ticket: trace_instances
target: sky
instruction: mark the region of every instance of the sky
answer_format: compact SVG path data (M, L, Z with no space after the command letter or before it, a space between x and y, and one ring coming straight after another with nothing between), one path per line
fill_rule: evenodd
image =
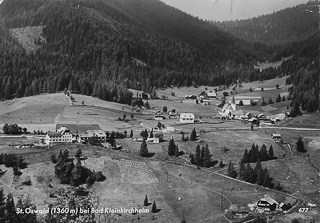
M169 5L179 9L192 15L203 19L217 21L231 20L242 19L246 19L254 17L265 14L273 13L274 11L278 11L285 8L295 6L304 3L308 2L310 0L160 0Z

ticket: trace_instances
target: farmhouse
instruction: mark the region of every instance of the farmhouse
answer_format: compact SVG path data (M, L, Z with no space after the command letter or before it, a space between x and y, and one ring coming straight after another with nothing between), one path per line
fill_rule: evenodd
M282 140L282 138L280 134L272 134L272 140L273 138L275 142L281 142Z
M190 113L181 113L180 116L180 123L194 123L195 119L195 118L194 114Z
M281 210L281 208L278 202L273 199L268 195L264 195L264 197L260 199L257 203L257 211L260 212L267 212L277 210Z
M89 138L94 137L99 140L107 141L106 140L107 137L105 132L101 130L89 130L84 133L82 133L78 134L77 139L78 142L81 143L86 142Z
M213 92L211 91L207 93L208 98L217 98L217 96L216 92Z
M69 142L73 142L74 140L74 136L70 131L69 129L64 126L57 130L57 132L48 132L46 135L45 140L46 144L54 143Z

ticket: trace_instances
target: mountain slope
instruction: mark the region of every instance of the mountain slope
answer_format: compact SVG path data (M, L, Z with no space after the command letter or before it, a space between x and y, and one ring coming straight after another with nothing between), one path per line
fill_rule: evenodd
M248 69L253 69L251 61L256 59L258 54L252 45L220 30L211 24L197 19L155 0L66 0L62 1L48 0L5 0L0 6L1 20L4 26L0 31L7 35L2 35L1 51L5 56L0 59L0 82L1 86L0 98L20 97L42 93L60 91L66 88L84 94L93 95L106 100L115 101L123 103L131 103L132 95L127 91L128 87L150 92L155 87L163 87L173 85L188 85L207 84L212 85L232 83L241 76L245 79L248 74ZM42 41L35 39L34 42L40 46L38 50L27 54L19 43L9 35L8 29L28 26L43 26ZM14 47L6 43L11 41Z

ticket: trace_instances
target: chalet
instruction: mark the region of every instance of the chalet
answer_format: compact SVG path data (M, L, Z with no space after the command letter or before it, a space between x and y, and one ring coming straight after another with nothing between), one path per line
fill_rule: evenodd
M190 113L181 113L180 116L180 123L193 123L195 122L195 118L194 114Z
M282 142L282 136L279 134L272 134L272 139L276 142Z
M106 133L104 131L100 130L89 130L84 133L81 133L77 135L77 140L79 143L83 143L88 141L89 138L94 137L99 140L104 141L106 141Z
M257 210L260 212L268 212L277 210L281 210L281 207L278 205L280 204L268 195L264 195L264 197L260 199L257 203Z
M217 98L217 96L216 92L213 92L211 91L207 93L207 95L209 99L212 98Z
M64 126L57 130L57 132L48 132L46 135L45 140L46 144L55 143L60 143L67 142L69 143L74 141L75 140L74 136L70 131L69 129Z

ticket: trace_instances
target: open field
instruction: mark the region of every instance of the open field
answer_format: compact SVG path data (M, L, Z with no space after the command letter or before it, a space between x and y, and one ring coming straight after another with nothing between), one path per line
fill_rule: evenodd
M23 125L47 125L53 128L66 125L72 130L84 131L90 129L101 129L109 131L128 131L133 130L134 138L140 137L141 130L154 128L158 122L152 119L155 111L167 105L169 111L174 108L180 113L184 111L192 112L198 117L202 117L201 122L192 124L179 124L177 119L166 119L160 123L176 128L175 132L164 133L165 141L158 144L148 144L149 152L155 154L149 158L143 158L138 155L141 143L128 138L122 139L116 139L117 144L122 145L123 149L119 151L89 145L75 144L56 144L50 147L21 149L13 149L7 145L11 142L17 143L35 141L44 136L22 137L0 137L0 153L23 154L25 158L30 164L20 177L13 177L11 168L1 178L0 184L7 191L12 192L15 197L26 195L34 196L36 205L42 207L55 201L53 197L49 199L49 193L53 191L67 186L60 184L54 174L53 164L49 163L51 155L57 155L60 149L68 149L71 157L79 147L88 159L82 162L86 167L96 171L102 171L106 177L105 181L95 183L89 191L99 198L102 206L115 208L120 207L143 207L143 199L147 194L150 202L155 200L160 211L154 214L121 215L116 217L119 222L133 221L146 222L180 222L184 216L188 222L228 222L221 214L221 210L228 209L231 204L236 204L245 208L248 203L254 203L266 193L280 201L285 200L286 196L276 191L261 188L256 185L252 185L234 180L213 172L217 171L225 175L228 165L221 170L216 166L210 169L203 168L199 170L188 163L189 154L195 152L196 145L208 145L213 160L222 161L227 165L231 160L237 167L245 149L250 149L252 144L273 146L276 156L285 158L261 163L263 167L267 167L275 183L279 182L286 192L297 196L313 203L320 204L319 200L315 193L320 184L320 180L315 169L303 155L296 153L294 145L299 135L303 136L309 152L311 161L318 165L317 161L320 156L318 131L307 131L255 128L250 131L250 125L237 121L223 121L211 118L220 111L213 105L197 105L194 100L185 100L178 97L187 94L198 94L199 88L181 89L174 89L177 97L165 100L150 100L149 102L153 110L140 113L133 112L134 118L130 117L132 111L131 106L108 102L87 96L74 95L76 102L71 107L62 93L24 98L1 102L0 111L1 123L12 122ZM284 121L275 126L294 127L299 127L303 124L315 127L320 121L316 114L300 116L296 119ZM281 110L281 103L262 107L258 106L245 106L241 107L245 112L252 110L257 112L261 111L268 115ZM168 142L172 137L179 146L179 150L185 153L182 158L168 157L167 152ZM291 146L292 152L281 148L271 140L271 133L280 133ZM194 127L200 139L194 142L181 142L181 131L188 137ZM34 114L39 114L46 123L29 123L41 117L28 115L31 108ZM31 177L32 186L22 186L21 183L26 177ZM54 104L56 108L47 113L42 111ZM127 117L125 122L118 120L124 113ZM8 112L15 115L5 118ZM257 90L251 95L257 97ZM37 105L30 108L30 103ZM48 187L49 182L54 188ZM151 205L144 208L151 209ZM278 222L290 222L284 220Z
M289 60L292 57L290 56L288 57L283 57L280 61L272 62L261 62L263 63L258 62L256 66L255 64L254 67L256 69L262 70L260 69L266 69L271 67L275 68L281 66L282 62L285 61Z
M35 51L39 48L42 46L40 45L35 44L34 40L37 39L37 40L40 38L42 42L45 39L41 36L43 27L41 26L34 26L36 27L31 27L17 28L11 29L12 34L25 49L27 53L32 52L30 51Z

